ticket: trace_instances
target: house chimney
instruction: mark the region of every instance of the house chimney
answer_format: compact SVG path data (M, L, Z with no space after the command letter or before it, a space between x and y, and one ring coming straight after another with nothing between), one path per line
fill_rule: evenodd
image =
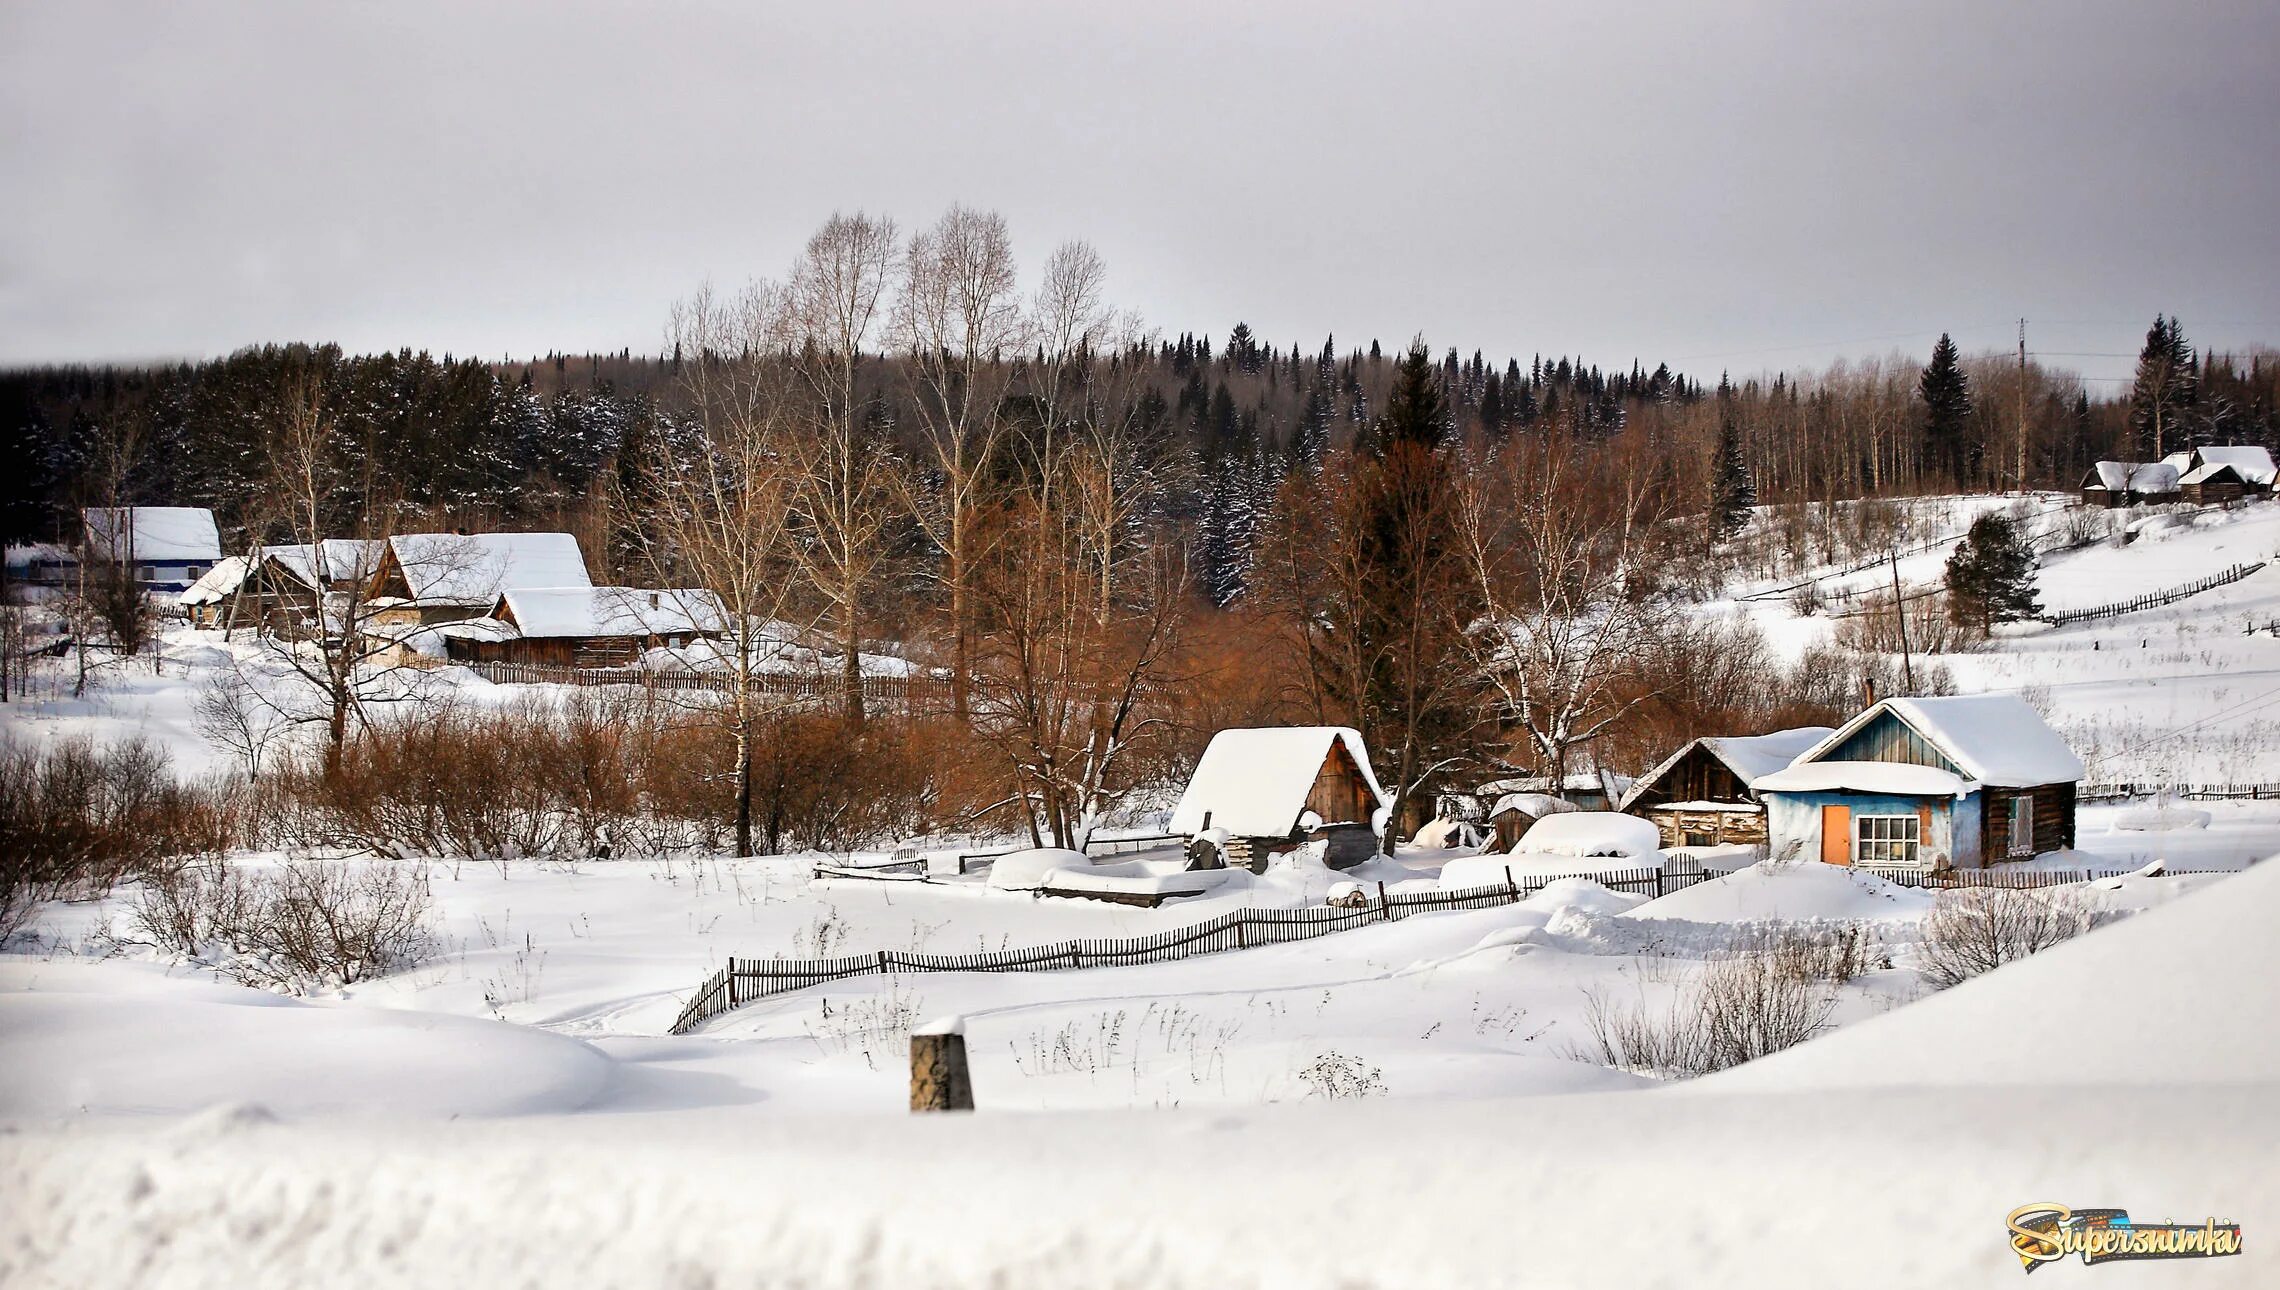
M649 607L653 610L660 608L660 593L656 591L650 591L648 594Z

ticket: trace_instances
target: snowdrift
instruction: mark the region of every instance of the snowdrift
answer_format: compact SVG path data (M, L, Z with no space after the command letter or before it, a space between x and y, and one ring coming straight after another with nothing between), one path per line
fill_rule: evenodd
M1917 917L1930 907L1933 895L1925 891L1901 886L1870 873L1816 862L1762 861L1722 877L1710 879L1646 903L1630 913L1630 918L1714 922L1894 919Z

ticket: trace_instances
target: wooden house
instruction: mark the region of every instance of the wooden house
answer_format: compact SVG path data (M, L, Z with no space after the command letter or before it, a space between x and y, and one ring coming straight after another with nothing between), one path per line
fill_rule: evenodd
M1580 811L1586 809L1560 796L1530 791L1504 793L1497 796L1486 811L1486 823L1494 835L1489 849L1500 852L1509 852L1536 822L1548 815Z
M1172 815L1169 831L1194 839L1208 836L1221 847L1228 863L1262 868L1271 854L1286 852L1315 836L1330 841L1328 860L1336 866L1376 854L1370 839L1387 799L1375 778L1359 733L1342 726L1224 729L1213 736Z
M2266 447L2255 445L2206 445L2170 455L2163 460L2178 470L2181 480L2216 467L2230 467L2239 484L2239 496L2258 497L2269 495L2274 491L2277 473L2272 452Z
M374 563L366 598L376 609L370 618L375 626L390 628L428 627L485 616L507 590L526 588L590 588L592 584L575 537L566 533L492 533L484 534L418 534L390 537Z
M2086 504L2117 509L2149 502L2177 500L2181 470L2170 461L2156 463L2099 461L2085 476L2080 489L2081 500Z
M1703 737L1690 742L1635 783L1620 805L1620 810L1655 822L1664 848L1742 843L1764 846L1768 841L1766 808L1754 789L1758 780L1788 766L1791 761L1831 733L1828 727L1804 727L1754 736Z
M2246 482L2237 468L2228 463L2210 462L2191 469L2180 478L2179 500L2196 505L2225 504L2243 499L2247 492Z
M509 662L571 667L619 667L631 665L648 649L684 647L699 638L717 639L725 632L729 617L716 593L699 589L658 590L591 586L562 588L520 588L503 592L486 616L441 627L447 656L454 662Z
M2076 790L2084 765L2032 708L2014 696L1981 695L1888 699L1871 706L1796 758L1787 768L1759 778L1753 787L1767 806L1771 853L1775 858L1817 858L1827 863L1927 870L1975 868L2074 846Z

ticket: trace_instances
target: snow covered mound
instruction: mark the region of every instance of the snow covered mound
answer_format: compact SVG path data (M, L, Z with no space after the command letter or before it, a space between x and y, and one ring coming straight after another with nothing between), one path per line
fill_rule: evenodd
M1702 1093L1745 1089L2093 1085L2108 1087L2272 1084L2280 1074L2280 982L2271 970L2269 931L2280 914L2280 865L2262 865L1887 1014L1696 1083ZM2184 1101L2156 1100L2139 1108L2189 1105Z
M1931 893L1898 885L1874 875L1845 867L1812 862L1763 861L1723 877L1712 879L1651 901L1631 911L1628 917L1646 920L1662 919L1707 922L1897 919L1917 917L1932 904Z
M613 1061L584 1042L545 1031L481 1019L368 1007L303 1003L249 988L166 973L150 964L17 961L0 968L0 1068L13 1074L0 1082L0 1118L184 1114L219 1104L253 1104L286 1118L339 1113L444 1119L570 1112L586 1106L611 1087Z
M996 889L1030 891L1043 886L1047 874L1062 868L1084 869L1091 866L1091 861L1080 851L1057 848L1035 848L1015 852L999 857L990 867L987 881L989 886Z
M1523 904L1547 909L1572 908L1598 914L1622 914L1650 901L1643 895L1615 891L1587 878L1571 877L1552 881Z
M1659 859L1660 832L1653 823L1639 817L1608 811L1579 811L1545 816L1532 825L1513 850L1512 855L1552 855L1623 858L1645 862Z
M2115 815L2110 827L2115 832L2147 832L2206 829L2212 821L2212 812L2170 805L2150 805L2123 810Z

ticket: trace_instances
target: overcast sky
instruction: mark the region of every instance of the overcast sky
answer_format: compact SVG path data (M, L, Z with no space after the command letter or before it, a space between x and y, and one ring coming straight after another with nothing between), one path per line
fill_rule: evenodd
M1969 348L2007 346L2022 314L2037 352L2133 352L2154 312L2174 311L2204 349L2280 336L2280 3L2121 2L1516 4L1152 3L432 4L422 2L126 5L0 0L0 362L206 355L288 338L486 355L657 347L668 302L701 283L775 274L833 209L882 211L915 228L955 201L1003 211L1028 267L1064 238L1088 238L1109 259L1113 297L1165 331L1224 332L1239 319L1278 345L1426 338L1495 356L1566 351L1609 366L1662 359L1705 378L1897 349L1921 353L1943 328ZM2092 375L2125 375L2129 359L2053 357Z

